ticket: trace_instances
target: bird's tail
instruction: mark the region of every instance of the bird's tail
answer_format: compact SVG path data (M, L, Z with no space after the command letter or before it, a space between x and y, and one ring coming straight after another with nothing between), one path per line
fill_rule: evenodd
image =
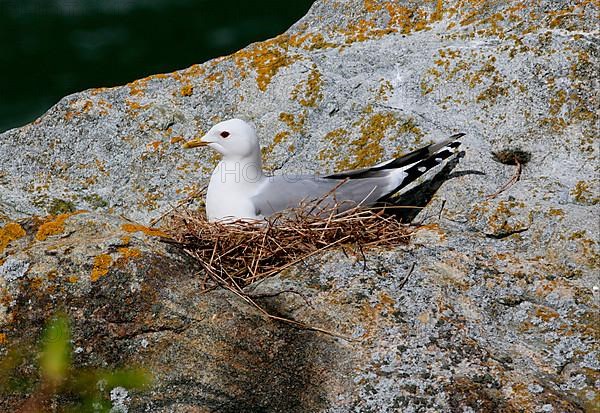
M399 191L417 179L428 171L441 163L446 159L458 152L458 149L461 143L459 139L466 134L458 133L441 142L429 145L376 167L378 169L400 169L406 174L398 186L388 194L385 198L390 196Z

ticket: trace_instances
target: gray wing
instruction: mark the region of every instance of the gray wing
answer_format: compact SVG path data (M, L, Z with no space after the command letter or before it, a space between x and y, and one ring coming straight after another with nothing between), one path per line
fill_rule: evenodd
M341 172L326 176L302 175L294 175L276 176L267 178L257 193L252 199L258 215L268 216L276 212L306 204L319 200L319 209L327 209L337 205L338 210L343 211L358 205L370 206L381 200L385 200L458 151L463 133L458 133L441 142L423 147L403 156L366 168Z
M318 209L326 209L337 205L338 210L343 211L359 205L371 205L386 194L390 183L389 173L382 171L381 175L370 177L366 179L336 179L326 178L314 175L295 175L275 176L267 178L257 193L252 199L258 215L267 216L279 211L313 203L319 202Z

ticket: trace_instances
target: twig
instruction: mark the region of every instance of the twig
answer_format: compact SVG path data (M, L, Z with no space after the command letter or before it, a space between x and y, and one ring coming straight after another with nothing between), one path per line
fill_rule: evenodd
M416 265L416 263L412 263L412 264L408 272L402 281L399 286L399 289L402 289L407 282L414 269Z
M516 167L515 171L509 180L503 185L493 194L486 195L486 200L490 200L493 199L519 181L521 175L522 169L522 165L519 161L515 155L514 160Z

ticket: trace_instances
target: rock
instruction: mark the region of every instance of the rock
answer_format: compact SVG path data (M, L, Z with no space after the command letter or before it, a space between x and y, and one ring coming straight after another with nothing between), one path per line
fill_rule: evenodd
M160 239L161 232L107 215L84 213L65 218L63 231L40 241L38 236L43 224L27 221L27 234L12 245L18 250L8 260L31 263L26 275L18 279L0 278L3 304L0 323L6 342L35 342L45 321L57 308L66 310L72 323L72 347L80 350L73 353L74 365L102 367L142 366L152 372L155 382L151 390L141 394L119 387L107 390L116 410L164 412L185 411L199 405L206 411L313 411L325 406L329 388L342 385L347 379L337 375L346 368L341 362L345 359L346 347L330 337L296 329L267 319L232 293L220 290L203 293L204 285L198 264ZM29 393L1 389L0 411L12 411ZM35 354L29 354L22 372L35 367Z
M594 30L598 8L594 2L484 3L458 0L422 3L367 0L321 0L285 34L221 58L174 73L151 76L121 87L89 90L66 97L34 123L0 134L0 283L3 292L0 345L34 337L55 308L66 306L74 324L75 363L82 366L112 366L137 363L147 366L158 376L149 393L128 392L130 408L151 411L253 411L576 411L593 410L598 401L598 252L597 100L598 32ZM353 342L269 321L225 290L200 293L203 276L191 260L118 214L146 224L203 186L217 158L209 151L182 151L180 143L207 130L215 122L235 115L254 122L264 147L266 167L275 172L328 171L367 165L462 130L465 156L445 169L443 186L430 180L404 197L406 204L422 205L425 191L434 196L415 219L424 225L408 247L367 253L366 262L337 250L314 258L254 287L257 293L297 290L260 301L274 312L354 338ZM525 154L519 181L501 190L519 171L510 154ZM17 396L5 400L2 409L12 409L21 399Z

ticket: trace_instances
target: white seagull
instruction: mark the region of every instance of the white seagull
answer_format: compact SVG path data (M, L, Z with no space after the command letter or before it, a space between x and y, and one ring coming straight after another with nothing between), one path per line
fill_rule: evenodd
M403 156L380 163L371 167L341 172L326 176L312 175L286 175L268 176L263 172L260 146L254 127L241 119L231 119L214 125L204 137L192 139L184 144L184 148L207 146L221 154L222 159L212 173L206 196L206 213L209 221L261 220L277 212L317 201L320 209L335 207L340 212L358 206L369 206L387 199L457 151L462 133L453 135L448 139L436 144L431 144Z

